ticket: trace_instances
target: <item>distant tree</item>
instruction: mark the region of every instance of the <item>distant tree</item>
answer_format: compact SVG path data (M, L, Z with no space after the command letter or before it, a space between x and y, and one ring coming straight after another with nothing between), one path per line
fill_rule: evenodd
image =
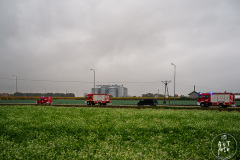
M154 94L152 93L148 93L146 94L142 94L142 97L154 97Z
M47 96L52 97L54 97L54 93L47 93Z
M160 94L154 94L154 97L164 97L164 95Z
M67 92L66 97L75 97L75 94L73 93L68 93Z
M16 92L15 91L14 96L24 96L24 94L20 92Z
M62 93L26 93L16 92L15 94L14 92L13 96L24 97L39 97L43 96L58 97L75 97L75 94L73 93L66 93L68 94ZM12 95L8 95L11 96L12 96Z

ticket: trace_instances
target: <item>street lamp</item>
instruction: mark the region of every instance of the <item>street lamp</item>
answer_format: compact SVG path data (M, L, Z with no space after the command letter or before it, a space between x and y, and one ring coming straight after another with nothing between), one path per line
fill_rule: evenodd
M172 63L170 64L174 66L174 107L175 105L175 86L176 72L176 65Z
M95 70L91 69L93 72L94 70L94 95L95 93Z
M17 93L17 76L15 75L11 75L15 77L16 77L16 95Z

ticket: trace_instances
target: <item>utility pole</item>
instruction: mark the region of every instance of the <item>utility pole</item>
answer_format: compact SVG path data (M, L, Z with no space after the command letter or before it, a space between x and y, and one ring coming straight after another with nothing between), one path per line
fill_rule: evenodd
M91 69L93 72L94 70L94 95L95 93L95 70Z
M15 77L16 77L16 96L17 94L17 76L15 75L11 75Z
M174 66L174 107L175 105L175 86L176 72L176 65L172 63L170 64Z
M167 87L168 83L172 82L170 81L162 81L162 82L165 86L164 99L163 105L164 104L166 104L166 100L165 102L166 93L168 95L169 103L170 104L169 94L168 89L168 85Z

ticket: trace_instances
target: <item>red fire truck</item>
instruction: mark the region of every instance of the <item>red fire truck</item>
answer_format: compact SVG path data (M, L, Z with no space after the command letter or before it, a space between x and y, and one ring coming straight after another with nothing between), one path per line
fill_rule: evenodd
M219 106L220 108L225 107L231 106L235 106L235 95L231 93L215 93L209 92L211 93L199 93L198 100L197 99L197 104L201 106L202 107L215 106Z
M52 97L40 97L39 101L38 99L36 103L39 104L47 104L51 105L52 103Z
M85 98L85 103L88 105L96 105L94 104L102 105L106 105L107 103L111 103L111 99L109 94L88 94Z

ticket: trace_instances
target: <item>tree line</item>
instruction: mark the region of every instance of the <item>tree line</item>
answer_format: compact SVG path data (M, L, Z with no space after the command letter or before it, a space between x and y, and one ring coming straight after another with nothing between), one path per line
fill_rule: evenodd
M75 97L75 94L73 93L29 93L15 92L14 94L2 93L0 93L0 96L11 96L26 97L39 97L43 96L58 97Z

